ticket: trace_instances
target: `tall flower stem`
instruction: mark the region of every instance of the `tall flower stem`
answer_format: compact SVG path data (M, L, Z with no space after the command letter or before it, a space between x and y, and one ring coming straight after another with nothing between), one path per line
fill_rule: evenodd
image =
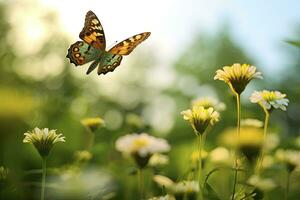
M42 181L41 186L42 184L41 191L41 200L44 200L45 198L45 183L46 175L46 171L47 157L42 157Z
M86 146L87 150L91 150L94 144L95 138L95 133L89 128L85 126L86 129L89 135L87 141Z
M263 108L265 115L264 128L263 143L264 145L266 141L266 139L267 131L269 123L270 114L268 110L267 109L263 107ZM265 146L263 146L260 156L257 169L258 175L261 171L262 165L264 157L265 152L264 147Z
M138 181L139 189L140 199L143 200L144 198L144 182L143 169L139 168L138 171Z
M236 97L237 113L237 146L235 150L235 167L234 182L232 196L231 200L234 200L236 188L236 186L238 175L238 151L239 143L240 131L240 127L241 111L240 94L236 93Z
M288 195L289 191L290 183L291 172L289 170L288 172L286 186L286 188L284 198L284 200L287 200L288 199Z
M199 158L198 167L198 172L199 188L199 199L202 200L203 200L203 196L202 179L202 147L203 139L202 134L200 134L197 136L198 142L198 154Z

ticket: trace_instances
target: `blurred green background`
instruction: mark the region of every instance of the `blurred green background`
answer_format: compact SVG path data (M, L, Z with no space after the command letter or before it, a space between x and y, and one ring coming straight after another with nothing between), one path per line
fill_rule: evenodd
M274 45L280 44L280 52L286 60L280 68L280 73L260 65L262 55L244 49L251 41L241 41L234 32L235 22L230 18L220 19L216 30L197 29L190 34L186 45L178 45L178 50L173 48L165 51L175 51L175 54L161 54L160 43L142 44L130 56L123 58L123 64L112 73L99 77L95 74L89 76L85 75L86 67L75 67L65 58L69 45L76 41L78 35L70 35L60 28L60 18L55 9L46 6L38 1L0 1L0 152L0 164L8 168L10 176L9 182L1 192L1 199L39 199L39 189L40 174L33 171L41 167L40 158L33 146L22 143L23 133L36 127L55 129L66 136L66 143L56 145L51 153L48 163L49 171L49 181L53 179L54 184L49 186L48 199L75 199L59 194L59 184L55 186L55 178L63 165L65 170L74 160L74 151L85 149L89 134L79 121L84 118L99 116L105 120L106 126L97 130L95 134L95 144L92 149L93 159L84 167L89 183L95 182L100 185L92 185L90 189L97 195L103 193L108 194L88 198L76 196L80 199L137 199L136 179L131 172L134 165L117 153L114 147L115 139L122 135L134 132L146 132L156 136L166 138L172 146L169 165L160 172L176 180L183 176L188 168L189 156L194 147L194 135L190 127L182 118L180 112L190 107L191 100L203 96L213 96L226 104L227 109L221 113L221 121L207 135L206 149L210 150L218 145L217 138L224 128L235 126L235 98L229 94L227 85L213 79L216 70L225 65L236 63L250 63L263 72L264 80L255 80L249 86L242 99L242 117L263 119L263 113L258 106L250 103L248 99L253 90L272 89L286 93L290 102L287 112L273 112L271 118L270 131L278 133L283 147L293 147L293 139L299 136L300 120L300 78L300 49L285 42L286 39L299 40L300 24L289 25L289 34L277 41ZM79 21L69 20L81 27L84 21L84 15L88 8L93 10L93 1L89 2L78 15ZM160 195L160 191L149 179L147 187L152 189L148 196ZM23 25L28 18L33 31L25 35ZM106 18L120 18L128 13L112 13ZM296 10L300 7L295 1L284 1ZM295 186L291 189L295 198L300 195L300 191ZM41 37L36 27L40 22L43 26L43 36ZM64 2L61 9L67 11L73 7ZM256 23L256 29L263 29L263 24ZM159 28L153 34L155 39L160 34ZM125 21L131 26L140 21ZM167 40L165 33L161 33L161 40ZM172 38L176 38L177 31L173 30ZM108 26L120 26L117 24L104 23ZM181 15L187 15L188 11L183 9ZM295 17L300 23L299 12ZM36 37L40 40L31 43ZM110 34L108 27L105 35ZM121 29L127 29L123 24ZM297 183L297 177L292 180ZM265 8L272 9L272 5ZM268 36L268 30L264 33Z

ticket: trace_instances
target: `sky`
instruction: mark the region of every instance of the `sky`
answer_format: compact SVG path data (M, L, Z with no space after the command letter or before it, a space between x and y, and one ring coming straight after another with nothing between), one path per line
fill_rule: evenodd
M238 0L160 0L153 0L149 1L133 0L120 1L112 0L107 1L91 0L78 1L62 0L12 0L9 2L15 2L8 11L9 20L14 28L8 38L14 46L15 51L25 57L38 52L44 45L43 41L48 41L49 33L58 30L68 35L70 44L80 40L78 36L83 27L85 14L88 10L92 10L99 18L104 28L108 48L112 47L115 43L140 32L151 31L152 35L128 56L122 60L122 66L127 64L137 56L142 55L137 52L148 48L155 49L155 55L158 60L151 68L151 72L143 81L155 88L161 89L177 82L181 83L183 90L188 83L194 94L208 94L213 97L214 89L204 84L199 86L199 82L181 82L177 75L172 74L172 65L181 53L186 51L197 34L202 32L215 35L224 24L229 24L231 37L244 48L250 56L256 59L256 66L260 72L272 71L271 75L279 74L288 61L285 56L284 48L295 48L285 43L286 39L300 39L295 33L295 27L300 25L300 1L292 0L267 0L263 1L259 0L246 1ZM64 53L63 58L54 51L41 60L33 58L22 61L22 67L17 67L16 71L21 74L41 80L49 75L58 75L62 70L67 60ZM137 103L138 93L133 89L125 88L120 89L123 79L132 79L139 74L131 74L122 67L118 69L118 73L112 73L108 76L98 77L95 72L92 76L97 80L99 87L105 85L100 92L112 97L118 96L120 101ZM145 117L151 124L162 132L167 132L172 126L176 104L168 97L157 97L154 92L151 104L145 111ZM52 10L56 13L59 24L42 23L45 16L45 10ZM81 77L88 77L84 74L87 66L74 70L74 75ZM76 111L80 110L76 103ZM162 125L161 120L166 121ZM81 74L78 70L83 70ZM190 86L195 86L197 90Z
M60 20L61 27L66 34L70 36L70 41L74 40L78 40L78 35L83 26L85 13L91 9L99 18L104 28L108 48L119 41L138 33L151 30L152 34L149 40L143 44L144 48L155 48L160 60L161 65L167 65L176 60L177 56L189 46L195 34L203 31L212 34L216 33L221 26L225 23L229 23L231 28L230 31L239 44L245 48L248 53L257 59L258 66L257 67L280 72L281 67L287 62L282 48L286 48L287 44L283 40L290 39L300 39L300 36L295 35L295 25L300 25L300 1L294 0L267 0L263 1L257 0L250 1L238 0L166 0L162 1L156 0L149 1L133 0L120 1L116 0L105 1L93 0L76 1L62 0L36 0L42 5L57 12ZM38 28L35 21L36 30L30 28L32 36L35 39Z

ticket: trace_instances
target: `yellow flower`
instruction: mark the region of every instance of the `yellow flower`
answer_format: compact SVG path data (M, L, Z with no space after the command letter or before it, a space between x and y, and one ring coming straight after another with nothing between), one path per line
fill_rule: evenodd
M104 120L103 119L99 117L94 117L96 118L86 118L81 120L82 125L88 128L93 132L97 130L96 129L100 126L104 126L105 124Z
M193 163L197 163L199 160L199 151L193 151L191 155L191 160ZM204 150L201 150L201 159L204 160L208 157L208 152Z
M234 148L238 147L241 152L245 155L250 162L256 161L255 160L259 154L262 148L264 143L263 130L259 128L251 127L241 127L239 140L236 139L236 129L234 128L230 128L225 130L221 137L222 142L226 145Z
M214 108L214 110L218 111L222 111L226 109L226 105L222 102L220 102L216 99L211 97L202 97L197 99L192 102L192 106L202 106L206 109L208 109L210 107Z
M240 64L236 63L231 66L225 66L224 65L223 70L217 70L214 79L223 81L229 85L231 89L234 93L241 94L244 90L247 85L252 79L257 78L262 78L262 73L260 72L256 72L256 67L248 65L249 64Z
M48 128L40 129L36 127L33 131L31 131L24 133L25 137L23 140L23 143L29 143L33 144L39 153L42 157L46 157L49 153L55 143L60 142L65 142L65 137L62 136L62 134L56 134L56 130L50 130L49 132Z
M264 123L261 121L256 119L250 118L246 118L248 119L242 119L241 122L241 126L248 127L254 127L259 128L263 127Z
M207 108L207 109L202 106L193 105L192 110L190 109L183 111L181 113L183 116L184 120L190 121L189 122L196 133L197 135L201 134L200 135L204 133L204 132L210 123L212 125L215 123L219 121L219 112L215 111L212 107Z
M83 150L81 151L76 151L74 156L76 161L79 162L86 162L90 160L90 158L91 160L93 156L92 155L89 151Z
M300 166L300 151L294 150L288 150L278 149L275 154L275 158L280 162L286 165L289 171L291 172L296 168Z
M273 109L277 109L279 108L284 111L286 110L286 106L288 106L289 101L286 97L286 94L282 94L281 92L277 91L272 91L265 90L261 91L254 91L251 96L249 100L253 103L257 103L263 108L269 110Z

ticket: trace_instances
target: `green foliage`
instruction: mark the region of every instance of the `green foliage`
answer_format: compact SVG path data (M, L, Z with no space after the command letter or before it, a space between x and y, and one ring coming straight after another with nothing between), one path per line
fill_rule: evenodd
M294 46L299 47L300 47L300 41L294 41L290 40L286 42Z

